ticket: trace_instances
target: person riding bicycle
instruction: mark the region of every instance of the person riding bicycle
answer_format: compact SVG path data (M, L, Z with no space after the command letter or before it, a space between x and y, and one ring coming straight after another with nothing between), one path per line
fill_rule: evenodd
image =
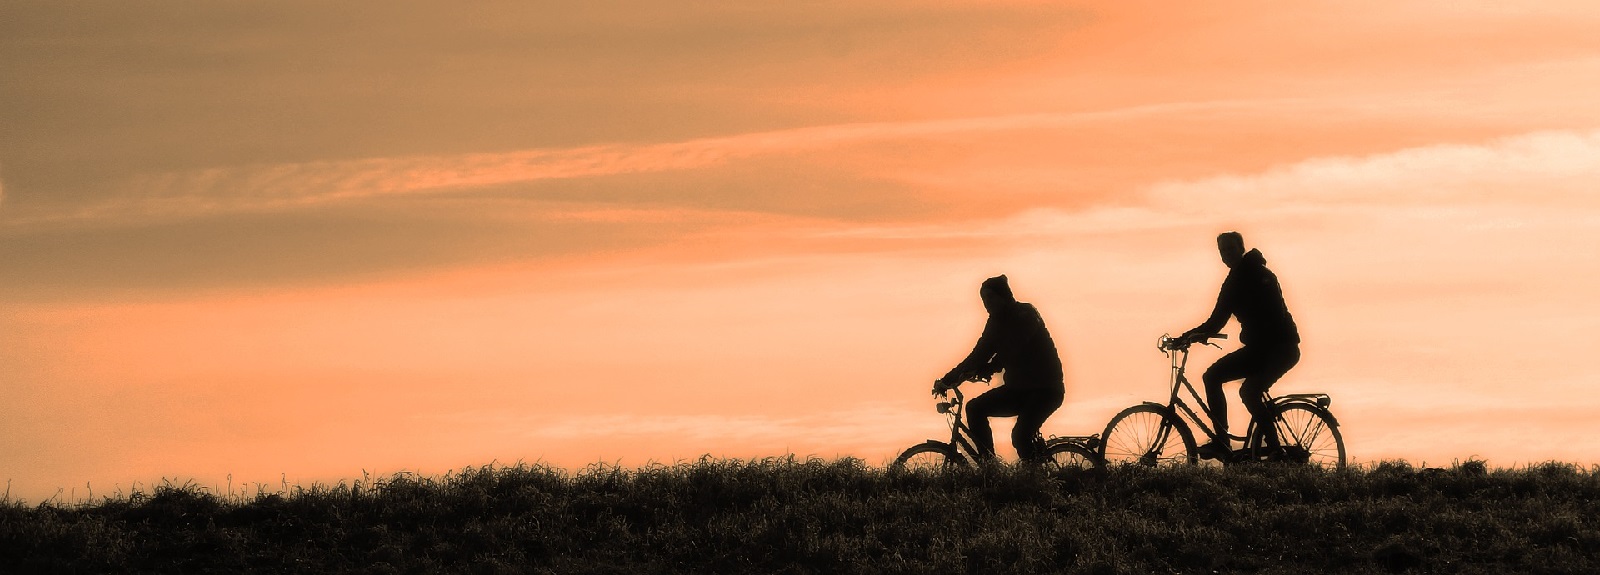
M1034 441L1046 419L1060 407L1064 398L1063 367L1054 343L1038 311L1032 304L1016 301L1004 274L983 281L979 294L989 315L982 333L971 353L934 384L933 393L938 395L971 379L984 378L1003 371L1004 384L969 401L966 406L968 426L980 457L995 460L993 435L988 419L992 417L1018 417L1012 433L1012 444L1024 462L1039 457Z
M1217 245L1222 261L1230 270L1223 283L1214 310L1205 322L1183 334L1180 339L1189 342L1202 342L1220 331L1231 315L1239 320L1241 348L1220 358L1207 369L1202 378L1218 439L1199 448L1200 457L1222 458L1233 452L1227 434L1228 424L1226 398L1222 390L1222 384L1243 378L1239 394L1244 405L1256 421L1270 421L1272 414L1267 411L1264 401L1267 390L1298 363L1301 355L1298 329L1287 308L1277 276L1267 268L1264 256L1255 248L1246 253L1241 233L1230 231L1217 236ZM1271 424L1261 427L1268 445L1278 445L1276 431Z

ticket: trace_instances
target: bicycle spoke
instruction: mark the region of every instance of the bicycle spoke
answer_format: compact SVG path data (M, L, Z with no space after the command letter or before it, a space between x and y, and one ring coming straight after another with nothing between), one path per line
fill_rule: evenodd
M933 443L914 446L903 452L893 465L897 468L911 471L938 472L954 467L962 466L963 462L953 453L953 449L948 445Z
M1310 442L1307 437L1308 427L1311 422L1292 422L1287 419L1283 419L1283 429L1280 433L1280 439L1286 438L1290 440L1293 445L1305 446Z
M1297 439L1301 445L1317 445L1317 442L1325 428L1320 419L1311 418L1306 423L1306 425Z
M1342 442L1336 429L1332 427L1321 412L1309 406L1299 405L1290 405L1283 408L1279 413L1277 425L1280 441L1286 449L1295 448L1293 455L1296 460L1303 457L1306 463L1319 466L1335 466L1343 464Z
M1097 466L1098 456L1095 451L1079 444L1071 443L1061 443L1047 447L1044 456L1044 463L1053 470L1059 470L1073 468L1089 468Z
M1150 428L1151 426L1146 417L1132 417L1126 421L1128 435L1119 437L1117 454L1137 458L1143 456L1155 447Z
M1167 415L1155 406L1136 406L1118 415L1108 427L1102 439L1105 443L1104 456L1108 463L1151 465L1165 465L1189 462L1191 440L1167 422Z

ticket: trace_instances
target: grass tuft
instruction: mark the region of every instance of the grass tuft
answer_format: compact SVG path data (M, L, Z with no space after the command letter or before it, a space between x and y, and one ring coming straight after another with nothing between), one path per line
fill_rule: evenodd
M267 572L676 573L727 572L838 573L1006 572L1015 573L1408 572L1600 573L1600 470L1552 462L1515 469L1492 469L1476 458L1443 468L1418 468L1399 460L1333 471L1287 466L1077 469L1054 473L1005 466L950 473L889 472L853 459L826 460L788 456L749 460L704 458L690 463L629 469L601 463L573 473L540 465L470 467L435 477L407 474L224 498L192 484L161 486L78 506L0 501L0 564L20 572Z

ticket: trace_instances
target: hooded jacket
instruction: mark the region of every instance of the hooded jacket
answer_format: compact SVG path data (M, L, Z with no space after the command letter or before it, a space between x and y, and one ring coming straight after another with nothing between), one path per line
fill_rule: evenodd
M1226 323L1230 315L1236 317L1240 324L1240 342L1245 345L1281 345L1298 344L1300 339L1296 325L1286 306L1280 285L1274 273L1266 268L1266 260L1259 250L1252 249L1232 268L1223 283L1214 310L1204 323L1188 332L1188 334L1211 334L1219 332Z
M1030 304L1011 300L989 315L983 331L972 352L946 375L946 379L958 379L965 373L990 374L1004 370L1005 386L1058 391L1064 391L1063 366L1053 341L1039 312Z

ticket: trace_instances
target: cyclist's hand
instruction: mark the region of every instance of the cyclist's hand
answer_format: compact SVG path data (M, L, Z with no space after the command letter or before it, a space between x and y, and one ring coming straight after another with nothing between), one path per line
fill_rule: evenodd
M1228 335L1220 333L1192 332L1184 332L1184 334L1173 339L1170 346L1171 349L1179 349L1186 348L1195 344L1208 345L1215 347L1222 347L1210 341L1214 339L1226 339Z
M1186 346L1196 344L1205 344L1214 335L1201 332L1190 331L1185 333L1178 338L1182 345Z
M944 378L939 378L934 381L932 391L932 395L941 395L945 392L947 388L944 382Z

